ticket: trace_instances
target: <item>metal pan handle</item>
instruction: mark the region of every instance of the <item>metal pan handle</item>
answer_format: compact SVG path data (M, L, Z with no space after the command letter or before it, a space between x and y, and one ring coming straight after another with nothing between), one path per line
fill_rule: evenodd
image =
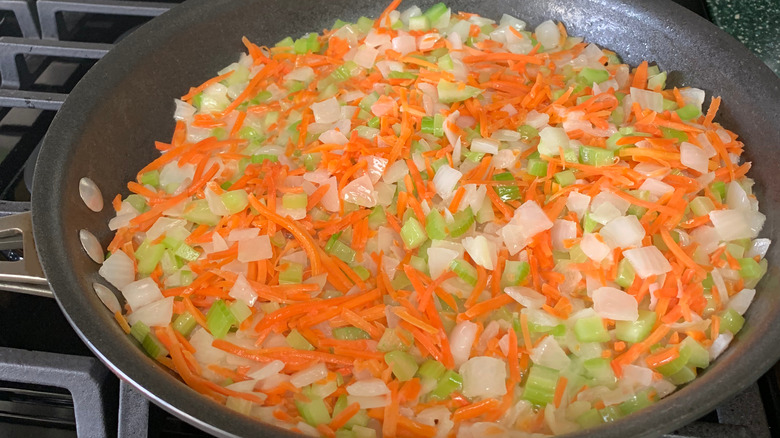
M36 250L33 237L31 212L23 213L0 217L0 250L8 250L21 248L23 252L23 260L13 261L0 261L0 289L52 298L53 294L44 275Z

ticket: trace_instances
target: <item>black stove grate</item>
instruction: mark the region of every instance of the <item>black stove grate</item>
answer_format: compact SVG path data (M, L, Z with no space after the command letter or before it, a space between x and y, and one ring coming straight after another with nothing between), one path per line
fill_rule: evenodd
M87 349L70 327L52 299L0 291L0 436L91 437L116 436L120 438L163 437L206 437L210 436L166 413L124 382L120 383ZM169 9L180 0L158 2L111 0L0 0L0 216L29 210L32 170L39 145L55 113L83 74L121 38L145 22ZM779 372L771 370L757 382L700 419L665 437L671 438L769 437L780 435L780 405ZM704 0L675 0L680 4L709 19ZM35 309L35 318L30 318L31 309ZM0 251L0 259L9 255Z

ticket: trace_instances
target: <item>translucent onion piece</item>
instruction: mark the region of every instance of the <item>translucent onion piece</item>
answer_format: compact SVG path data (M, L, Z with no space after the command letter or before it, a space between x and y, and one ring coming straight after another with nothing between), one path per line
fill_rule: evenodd
M451 197L455 187L463 175L460 171L454 169L445 163L436 172L433 179L433 182L437 192L443 199L448 199Z
M131 309L135 310L148 304L163 298L163 296L156 282L152 278L148 277L143 279L130 283L120 289L127 302Z
M561 370L569 366L571 360L555 338L552 336L546 336L530 353L530 357L533 363L558 370Z
M636 321L638 317L638 303L634 297L614 287L602 287L593 291L592 295L593 303L593 308L600 317L609 319L625 321Z
M119 250L112 253L110 257L104 261L98 272L104 278L117 288L121 289L128 284L135 280L135 263L123 251Z
M646 233L644 228L635 215L631 215L619 217L607 223L600 231L601 236L605 237L605 241L613 247L617 247L626 248L634 246L640 246Z
M671 267L669 262L655 246L647 246L645 247L637 248L623 251L624 257L629 260L637 275L643 279L653 275L660 275L670 271Z
M238 241L238 255L237 257L240 262L249 262L261 260L266 260L272 257L273 253L269 237L266 234L249 239Z
M540 309L546 302L546 297L540 293L530 288L522 286L510 286L505 288L504 287L504 292L520 304L528 308Z
M283 370L285 366L285 363L279 360L274 360L255 371L248 373L247 376L255 380L262 380L277 374Z
M257 294L254 289L243 274L239 274L236 279L233 286L229 292L230 296L245 303L249 306L252 307L257 299Z
M134 311L127 317L128 323L132 325L139 321L143 322L150 327L164 327L171 323L173 312L173 305L174 297L168 297L153 302Z
M476 324L470 321L462 321L455 326L452 330L449 337L450 347L456 368L468 360L473 345L476 338L478 327Z
M324 363L320 362L291 375L290 382L294 387L300 388L309 385L327 377L328 373L328 370Z
M377 378L366 379L357 381L346 387L347 393L354 396L369 397L382 396L390 393L390 390L382 380Z
M506 362L498 358L483 356L477 356L471 358L460 366L459 371L463 378L463 387L462 392L465 397L499 397L506 394Z

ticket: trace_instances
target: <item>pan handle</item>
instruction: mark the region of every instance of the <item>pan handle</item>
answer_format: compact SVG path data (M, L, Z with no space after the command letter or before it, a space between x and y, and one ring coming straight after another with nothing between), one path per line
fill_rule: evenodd
M23 249L23 255L21 260L13 261L0 261L0 289L46 297L53 298L53 294L49 287L38 258L33 238L31 212L26 212L0 217L0 250Z

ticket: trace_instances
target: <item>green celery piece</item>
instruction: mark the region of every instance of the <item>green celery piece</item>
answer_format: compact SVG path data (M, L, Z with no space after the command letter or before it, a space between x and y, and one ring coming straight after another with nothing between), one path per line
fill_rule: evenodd
M309 154L304 154L304 165L307 171L315 171L318 166L321 160L321 153L313 153Z
M409 23L409 31L426 31L430 29L430 21L427 16L423 15L419 15L421 16L410 17L408 21Z
M687 336L680 344L680 348L690 350L690 355L686 365L698 368L708 368L710 361L708 350L693 338Z
M233 191L228 191L220 195L220 198L230 214L235 214L240 212L247 208L249 204L247 191L243 190L235 190Z
M208 206L208 202L204 199L192 201L185 206L183 217L189 221L200 225L201 224L212 226L218 225L217 224L222 217L211 212Z
M391 366L393 375L400 381L407 381L412 379L418 370L418 366L413 356L405 351L397 350L396 350L385 353L384 359L387 365Z
M295 404L303 420L310 425L315 427L320 424L326 424L330 422L331 417L328 411L328 408L322 398L312 396L306 397L308 401L296 399Z
M432 359L428 359L421 365L417 371L417 373L420 377L429 379L433 379L437 380L444 374L447 369L441 362Z
M660 89L664 89L666 84L667 74L666 72L660 72L660 73L648 77L647 85L647 89L651 90Z
M430 23L434 23L442 17L446 13L448 8L445 3L441 2L435 4L425 11L423 14L428 19Z
M213 137L220 141L226 140L228 136L228 131L223 127L217 127L212 130L211 133Z
M293 46L294 42L292 38L288 36L275 44L275 47L289 47Z
M690 208L694 215L698 216L702 216L707 215L711 211L715 209L715 205L711 199L705 196L696 196L690 203Z
M581 318L575 321L574 330L575 335L578 341L583 342L606 342L610 340L610 336L605 327L602 318L597 315L589 317Z
M365 429L370 419L364 409L361 409L345 424L341 430L347 429L358 430L361 428ZM335 417L348 406L348 400L346 394L341 394L334 405L332 415ZM373 429L370 429L373 433Z
M569 260L573 263L582 263L588 260L588 256L583 252L579 244L572 246L569 250ZM587 214L584 216L587 218ZM583 223L585 222L583 219Z
M724 201L726 197L726 184L722 181L714 181L710 186L711 191L719 197L720 202Z
M230 329L232 325L237 324L237 321L234 315L232 314L223 300L216 300L211 306L206 317L209 330L214 337L218 339L224 338Z
M601 83L609 79L610 74L607 70L596 69L585 67L579 73L578 77L585 81L585 85L589 87L594 83Z
M735 334L740 331L743 326L745 321L743 316L734 310L730 308L720 313L720 333L731 332L729 333Z
M298 284L302 283L303 269L303 265L296 263L288 262L286 267L285 267L280 271L278 280L279 284Z
M516 286L522 284L530 272L530 266L528 262L524 261L516 261L508 260L505 264L504 270L502 274L501 283L502 286Z
M284 208L291 209L297 209L306 208L307 204L308 196L304 193L285 193L282 198L282 204Z
M598 410L598 411L602 418L603 422L612 422L618 420L624 416L620 410L616 405L612 405Z
M463 383L463 379L461 375L452 370L447 370L439 379L437 385L429 395L430 398L435 399L442 400L448 397L455 391L460 391Z
M691 366L685 366L678 371L678 372L667 377L670 382L676 385L681 385L689 382L695 379L697 374L695 368Z
M146 185L150 185L154 187L159 187L159 170L152 170L141 175L140 179L140 183Z
M372 128L378 128L380 127L380 123L381 121L379 117L374 117L367 122L367 126L371 127Z
M739 272L741 277L747 279L757 279L761 278L763 274L763 270L759 263L752 258L739 258L737 260L740 266Z
M687 104L681 108L677 109L676 112L680 118L685 121L695 119L701 115L701 110L696 106L691 104Z
M379 94L376 92L372 92L372 93L363 97L358 105L362 109L367 112L371 112L371 107L379 98Z
M682 142L688 141L688 136L685 132L677 130L670 128L660 127L664 137L667 138L676 138Z
M676 101L667 99L663 99L662 104L662 110L665 111L670 111L678 109L678 107Z
M150 328L146 324L141 321L137 321L136 323L131 326L130 335L140 343L143 343L143 341L150 332Z
M254 164L261 164L265 162L267 160L271 162L278 162L278 158L276 155L270 154L255 154L251 156L251 163Z
M464 260L459 258L454 260L450 264L450 269L460 278L465 282L471 285L471 286L475 286L477 281L477 270L470 264Z
M379 206L374 207L368 217L369 228L376 230L379 227L386 224L387 220L386 215L384 209L381 205L377 205Z
M590 409L576 418L576 422L581 428L586 429L595 427L605 423L601 415L597 409Z
M561 187L565 187L572 184L577 180L572 169L566 169L568 170L561 171L554 174L553 178Z
M532 365L527 378L525 389L522 396L523 399L528 401L535 405L544 406L553 401L556 388L559 376L559 371L539 365Z
M192 331L197 325L197 321L195 319L193 315L186 311L185 312L177 316L173 323L173 328L183 335L183 336L188 337Z
M335 438L356 438L356 433L351 430L343 429L343 428L336 431L335 432Z
M370 31L374 24L374 20L368 18L363 16L361 16L357 21L355 25L358 30L362 33L367 33Z
M447 237L446 226L446 222L444 218L438 210L432 209L425 219L425 231L430 238L436 240L442 240Z
M338 327L333 329L332 332L334 338L340 340L350 340L371 339L369 334L363 330L356 327L350 326L344 327Z
M594 96L588 95L583 95L585 96L581 96L577 97L576 101L576 105L579 105L585 102L586 102Z
M529 158L527 166L527 173L531 175L539 177L543 177L547 176L548 163L542 159L536 158Z
M652 399L651 399L647 390L645 390L635 394L627 400L617 406L623 414L626 415L636 412L649 406L654 403Z
M150 275L162 258L166 250L165 245L159 244L151 245L148 240L145 240L135 252L135 257L137 261L137 270L140 275Z
M154 334L150 332L145 337L142 342L142 346L149 357L156 359L163 356L168 356L168 351L157 338Z
M621 145L617 145L617 141L626 136L617 131L616 133L609 137L606 142L607 149L614 151L624 147L636 146L632 144Z
M378 342L376 347L378 351L387 352L395 350L403 350L408 349L406 345L401 339L398 333L403 329L397 328L387 328L383 334Z
M413 73L409 72L405 72L391 71L388 75L389 80L390 79L409 79L413 80L417 78L417 77L418 76Z
M617 339L625 342L636 343L645 339L651 332L657 317L656 313L648 310L640 310L636 321L616 321L615 326L615 334Z
M415 256L411 256L409 263L409 265L418 271L424 273L428 273L428 266L426 260L421 257Z
M679 371L687 364L692 352L690 349L679 349L679 356L676 358L664 364L657 367L656 370L657 371L665 376L671 376ZM674 346L669 348L675 348Z
M240 300L236 300L228 306L230 311L236 319L238 325L249 317L252 313L250 309L247 304Z
M443 103L452 103L469 99L478 95L483 91L481 89L471 86L466 85L461 89L458 84L441 79L437 86L439 101Z
M449 233L450 237L456 238L461 236L466 233L475 221L474 215L470 206L465 209L457 212L453 215L454 219L453 223L449 225Z
M351 267L355 273L359 276L361 280L365 281L369 279L371 275L370 271L364 267L360 265L355 265Z
M500 199L505 202L512 200L517 200L521 198L521 195L519 187L515 185L502 186L498 185L493 188L499 196ZM498 181L515 181L515 177L509 172L504 172L493 175L493 180ZM543 168L545 177L547 170L546 161L544 165L538 164L538 168L537 173L541 173L541 168ZM529 158L528 172L531 173L531 158Z
M240 129L238 133L240 138L248 140L253 144L259 144L265 140L265 135L259 132L255 129L249 126L245 126Z
M619 262L618 267L617 274L614 282L624 288L628 288L633 284L635 277L635 272L632 266L628 260L624 258Z
M616 383L616 378L613 370L610 364L610 360L606 358L597 357L583 361L582 365L584 373L584 376L593 382L593 386L600 385L611 387Z
M596 221L591 217L590 213L586 213L582 219L582 223L583 231L587 233L591 233L595 231L602 226Z
M613 164L614 155L614 151L597 147L584 145L580 147L579 154L579 160L581 163L597 167L609 165Z
M145 198L140 195L134 194L130 194L125 200L138 211L142 213L148 210L148 206L146 202Z
M428 238L423 227L418 220L413 217L408 218L400 230L400 235L407 249L415 249L424 243Z
M370 428L356 424L353 425L351 430L354 434L354 438L377 438L377 434L375 429ZM369 417L365 414L366 425L368 422ZM357 413L350 421L356 418L360 412Z
M302 350L312 351L315 349L314 346L309 343L308 340L295 329L292 329L286 337L286 341L289 346L295 349Z
M522 125L517 128L517 130L521 135L521 141L526 143L530 143L535 138L539 137L539 133L537 129L532 126L528 125Z
M200 257L200 253L196 250L190 246L182 242L176 249L174 254L182 259L186 260L191 262L196 260Z
M344 262L349 264L354 262L356 256L356 252L351 248L339 240L336 240L328 251L333 255L334 255Z
M726 251L733 257L737 259L744 258L745 247L739 244L735 243L726 243Z
M193 97L191 102L194 107L199 110L202 104L203 97L203 93L201 92L199 93L198 93L194 96Z
M454 64L451 57L450 57L449 53L447 53L438 58L437 63L438 67L443 70L448 71L452 71L454 68Z

